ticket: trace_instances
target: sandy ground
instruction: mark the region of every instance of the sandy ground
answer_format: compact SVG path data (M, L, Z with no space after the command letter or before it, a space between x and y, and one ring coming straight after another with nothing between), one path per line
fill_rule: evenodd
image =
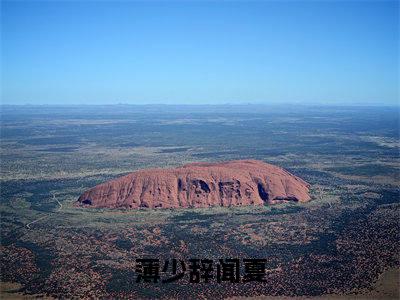
M4 282L0 282L0 299L21 299L25 300L30 299L52 299L54 298L43 296L45 295L23 295L22 293L14 292L21 288L21 285L17 283Z

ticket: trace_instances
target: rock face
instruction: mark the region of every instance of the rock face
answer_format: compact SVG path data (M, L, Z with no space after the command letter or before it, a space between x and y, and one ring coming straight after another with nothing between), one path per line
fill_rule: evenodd
M269 204L285 201L294 201L305 202L310 200L309 191L309 184L279 167L256 160L240 160L217 163L194 163L171 169L150 169L140 170L96 186L83 193L79 198L76 204L80 206L90 207L127 208L177 208L223 206L258 205Z

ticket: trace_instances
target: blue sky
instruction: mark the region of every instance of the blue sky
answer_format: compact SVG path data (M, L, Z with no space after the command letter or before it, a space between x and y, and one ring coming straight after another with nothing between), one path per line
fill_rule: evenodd
M2 82L1 99L3 104L109 104L116 103L149 104L159 103L172 104L274 103L347 104L398 104L399 57L399 2L395 1L252 1L231 2L203 1L195 2L81 1L54 2L22 1L2 1L1 15L2 51Z

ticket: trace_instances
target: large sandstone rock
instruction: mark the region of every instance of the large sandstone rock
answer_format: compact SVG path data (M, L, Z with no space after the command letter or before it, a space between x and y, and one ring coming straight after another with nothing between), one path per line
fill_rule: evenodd
M291 174L282 168L256 160L241 160L216 163L194 163L171 169L150 169L140 170L96 186L86 191L79 197L77 205L92 207L103 207L116 208L123 207L136 209L141 207L152 208L176 208L222 206L260 205L286 201L296 201L305 202L310 200L308 185L305 181Z

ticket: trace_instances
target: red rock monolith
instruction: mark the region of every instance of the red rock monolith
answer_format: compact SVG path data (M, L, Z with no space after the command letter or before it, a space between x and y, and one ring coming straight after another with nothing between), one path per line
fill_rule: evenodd
M148 169L140 170L107 182L98 185L84 192L77 201L77 205L88 207L121 208L177 208L223 206L261 205L287 201L305 202L310 200L309 191L309 184L298 177L279 167L258 160L240 160L215 163L191 163L178 168L166 169Z

